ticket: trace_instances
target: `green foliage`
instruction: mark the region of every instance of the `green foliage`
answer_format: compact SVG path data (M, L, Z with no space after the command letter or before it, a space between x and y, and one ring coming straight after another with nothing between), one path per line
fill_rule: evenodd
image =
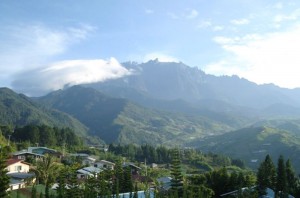
M177 195L182 195L183 191L183 177L181 171L181 166L179 150L178 149L174 149L172 152L171 172L172 179L171 182L171 187L172 193L179 194Z
M41 183L45 185L45 196L47 197L51 196L49 194L49 191L50 185L54 183L55 182L58 175L60 166L54 161L54 157L50 155L46 155L42 160L43 161L39 161L38 160L36 169L34 169L32 170L36 173L38 181Z
M9 187L9 177L6 175L7 171L5 168L6 168L6 161L8 158L8 156L6 152L0 146L0 197L3 198L7 197L8 193L6 191Z
M275 190L276 196L279 197L288 197L288 194L295 195L293 196L298 197L300 190L300 178L296 176L292 165L290 160L285 161L284 163L284 158L281 154L278 159L277 168L277 172L271 158L268 154L263 163L262 162L258 170L257 175L257 179L258 191L259 195L263 195L267 192L265 192L266 188L276 189Z
M142 107L123 99L113 98L107 96L93 89L75 86L65 90L54 92L38 100L42 103L49 106L72 115L90 128L90 134L96 135L108 143L116 142L124 144L135 143L135 144L170 145L176 144L181 145L186 142L194 139L200 137L207 135L207 131L213 131L217 134L234 129L231 122L216 121L215 119L203 116L170 112L166 112Z
M70 174L68 178L68 187L66 195L68 195L65 197L70 198L80 198L81 194L81 189L80 191L79 184L77 178L76 172L74 169Z
M296 174L293 167L291 162L289 158L286 162L286 170L287 186L287 192L290 194L296 195L297 189L298 188L297 184L298 178L297 179Z
M67 170L65 168L61 169L61 170L58 177L58 185L57 190L58 198L62 198L66 197L66 190Z
M285 164L284 159L282 155L281 154L278 160L277 171L277 172L276 189L275 193L281 197L287 197L287 178Z
M11 90L7 88L0 88L0 124L10 126L23 126L31 124L36 125L44 125L62 127L68 127L74 130L78 134L84 135L87 131L87 128L77 120L73 118L65 113L54 110L39 104L35 101L21 94L17 94Z
M44 125L39 126L31 125L26 125L26 126L18 128L16 128L14 134L13 132L12 138L14 141L21 142L28 142L34 145L37 143L41 146L45 146L52 147L61 146L65 145L67 149L72 150L75 148L82 147L83 143L80 137L75 134L70 128L62 128L60 129L56 127L52 127Z
M264 163L263 161L258 169L257 176L257 182L259 194L262 195L266 194L266 188L268 188L275 189L276 181L276 169L274 164L270 156L268 155L267 155L264 161Z
M289 157L295 164L296 171L299 172L300 170L300 162L298 159L300 152L300 136L288 131L284 131L279 129L267 127L250 127L231 132L218 136L208 137L201 141L201 144L197 147L205 152L210 151L216 153L225 155L235 159L240 159L247 163L245 165L253 169L257 169L260 163L259 162L263 162L267 153L273 158L278 158L280 153L285 156L289 156ZM251 162L252 159L259 161L256 163Z

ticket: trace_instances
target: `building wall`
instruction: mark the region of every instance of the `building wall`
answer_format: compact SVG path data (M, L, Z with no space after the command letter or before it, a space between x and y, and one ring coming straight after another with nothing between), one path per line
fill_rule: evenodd
M15 163L11 165L7 166L7 169L8 173L21 172L29 172L29 165L25 164L21 162L16 162L18 163Z

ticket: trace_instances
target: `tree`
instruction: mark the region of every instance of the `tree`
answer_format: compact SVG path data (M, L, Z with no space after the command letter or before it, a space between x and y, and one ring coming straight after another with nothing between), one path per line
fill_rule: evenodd
M79 198L81 197L81 193L79 187L79 185L77 180L77 176L75 170L73 170L71 174L70 176L69 174L68 183L67 196L65 197L72 198Z
M293 168L290 160L288 159L286 162L286 170L287 186L287 192L290 194L295 195L295 194L297 187L297 180L295 172Z
M172 178L171 183L171 189L176 195L178 192L180 196L182 194L183 186L183 177L181 171L181 164L180 160L179 151L178 149L174 149L172 154L171 171Z
M114 168L115 173L114 186L114 193L117 194L120 192L123 192L124 182L124 176L123 169L122 165L121 160L118 160L115 165L115 170Z
M6 173L7 173L6 166L7 155L6 152L3 151L3 147L2 149L0 145L0 198L3 198L8 196L8 193L6 191L9 187L9 178Z
M131 171L130 167L126 167L124 171L123 170L124 175L123 179L124 178L123 192L132 192L133 190L133 184Z
M62 169L64 170L61 170L58 178L58 186L57 190L58 198L64 198L66 195L66 170Z
M264 162L261 163L258 169L257 176L257 183L258 187L259 195L265 195L266 193L266 188L270 188L275 189L276 179L276 169L274 164L270 156L271 155L267 155L264 161Z
M37 192L35 184L34 186L33 184L31 194L31 198L37 198Z
M37 163L37 167L34 171L36 172L41 183L45 184L45 194L46 198L50 197L49 192L50 184L52 184L54 182L59 171L59 167L55 161L54 163L54 158L50 155L46 155L42 160Z
M287 197L287 177L286 172L284 159L282 155L281 154L278 160L277 173L276 191L276 195L277 194L281 197Z

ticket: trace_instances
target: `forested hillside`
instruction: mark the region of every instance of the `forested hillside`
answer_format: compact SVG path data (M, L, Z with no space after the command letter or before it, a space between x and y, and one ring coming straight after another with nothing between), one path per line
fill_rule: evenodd
M0 88L0 124L3 125L20 126L24 126L29 124L40 125L45 124L45 125L61 127L68 127L72 129L77 133L83 135L87 133L87 128L77 120L67 114L57 110L54 110L45 106L40 105L33 100L22 94L18 94L7 88Z
M209 137L196 141L190 145L200 149L207 152L208 151L216 153L221 153L232 157L241 159L245 161L247 165L255 169L257 168L267 154L270 154L271 157L275 159L279 157L279 155L283 155L291 160L295 165L296 170L300 173L300 159L299 155L300 151L300 139L299 135L285 130L267 127L249 127L221 135Z
M223 120L218 118L208 117L175 112L170 112L147 108L135 104L127 100L109 97L91 88L86 88L79 86L75 86L68 89L55 92L41 98L37 99L43 104L67 113L78 119L90 129L89 134L97 136L109 143L116 142L123 144L128 144L128 143L160 145L161 144L172 145L175 143L179 145L198 137L204 137L210 134L218 134L233 130L235 125L239 125L239 119L228 118ZM229 124L229 120L233 121Z

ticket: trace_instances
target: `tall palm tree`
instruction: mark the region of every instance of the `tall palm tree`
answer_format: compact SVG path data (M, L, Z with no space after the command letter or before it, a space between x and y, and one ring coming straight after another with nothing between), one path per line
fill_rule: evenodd
M49 196L49 190L50 186L55 180L59 173L60 167L60 166L56 161L55 163L54 157L50 155L46 155L42 160L37 162L37 166L32 170L36 173L38 181L45 185L45 194L46 198L50 197Z

